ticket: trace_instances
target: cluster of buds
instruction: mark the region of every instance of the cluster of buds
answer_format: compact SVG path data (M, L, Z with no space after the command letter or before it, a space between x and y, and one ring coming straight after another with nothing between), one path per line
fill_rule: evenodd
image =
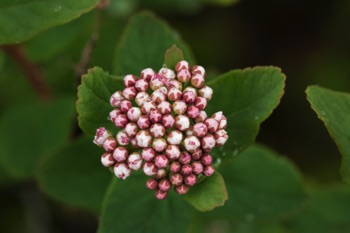
M221 146L227 141L228 136L225 130L227 122L222 112L218 112L209 117L205 111L208 101L212 98L213 90L205 84L205 69L201 66L195 66L191 69L187 61L179 61L176 66L176 72L167 68L160 69L158 73L149 68L143 70L139 78L131 74L124 76L124 90L115 92L110 98L110 102L114 110L110 112L109 119L120 129L115 137L103 127L98 129L94 139L94 143L104 148L105 152L100 160L105 167L113 167L114 174L121 179L126 179L134 171L141 169L150 178L146 183L147 188L155 191L156 198L163 199L167 197L169 190L173 187L178 194L186 194L191 186L195 185L201 176L210 176L215 172L210 153L215 146Z

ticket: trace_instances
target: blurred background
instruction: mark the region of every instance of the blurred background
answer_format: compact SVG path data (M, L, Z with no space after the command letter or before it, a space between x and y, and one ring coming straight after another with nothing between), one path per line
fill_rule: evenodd
M97 11L95 10L67 24L49 30L19 45L29 59L42 73L55 96L76 96L76 90L80 72L88 67L100 66L105 70L112 72L112 60L118 40L129 17L140 10L149 9L169 23L192 49L198 63L204 66L212 76L234 69L263 65L271 65L280 67L287 77L285 93L281 103L269 119L263 123L257 141L290 158L309 180L325 183L339 182L340 155L322 123L311 109L304 92L308 85L314 84L340 91L350 92L350 1L344 0L333 1L299 0L290 1L264 0L219 1L203 0L148 0L112 0L107 8ZM85 212L60 205L50 200L41 200L38 196L39 192L31 180L14 184L0 168L0 196L1 200L0 223L0 232L26 232L30 228L34 232L47 232L46 224L55 226L55 232L95 232L97 221L96 217ZM0 51L0 115L14 105L37 99L37 95L14 59L4 49ZM99 39L94 44L90 61L82 62L82 54L94 33L99 32ZM29 211L42 208L40 213L45 213L49 204L55 211L48 216L27 215ZM43 222L42 226L25 227L38 221ZM75 129L73 137L80 134L79 129Z

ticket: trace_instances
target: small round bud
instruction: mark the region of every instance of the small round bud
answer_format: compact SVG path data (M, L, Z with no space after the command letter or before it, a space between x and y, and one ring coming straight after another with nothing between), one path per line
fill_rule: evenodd
M169 132L167 136L167 139L166 139L169 144L174 145L179 145L181 142L183 138L183 134L179 131L178 130L174 130L170 132Z
M113 94L112 95L110 99L110 102L111 106L115 107L119 107L122 100L124 100L124 97L122 92L120 91L118 91Z
M180 150L178 146L174 145L168 145L165 151L165 154L170 160L174 160L179 158L180 154Z
M195 101L195 106L200 110L202 110L206 108L207 104L207 100L205 98L201 97L197 97Z
M128 157L128 152L126 148L122 147L118 147L114 150L113 154L113 158L118 162L124 162Z
M190 125L190 121L188 117L184 115L177 115L175 118L175 125L176 129L180 130L181 131L185 131L189 129Z
M189 164L191 161L191 156L187 151L186 153L185 151L181 153L178 160L181 164Z
M138 132L135 138L136 138L137 144L138 146L142 148L146 148L150 146L152 139L152 137L149 132L145 130L142 130Z
M168 194L169 193L161 190L157 190L155 193L155 197L159 200L163 200L167 198Z
M190 68L189 63L187 61L183 60L181 61L180 61L176 64L175 69L178 73L179 71L184 69L189 70Z
M109 117L112 122L114 122L116 118L120 113L121 115L121 113L120 109L116 109L112 110L109 114Z
M151 122L148 116L144 115L143 115L139 117L137 121L137 124L139 128L144 130L145 129L149 128L151 124Z
M162 169L158 169L156 176L158 179L162 179L162 178L166 177L167 173L166 169L164 168L160 168Z
M150 84L150 88L155 91L156 90L163 86L164 86L165 78L160 75L156 74L151 78L151 79L149 83Z
M106 167L110 167L114 165L115 163L115 159L114 161L113 157L111 153L106 153L108 152L104 153L101 157L101 161L102 165Z
M202 164L206 166L210 165L212 162L212 157L211 155L206 153L206 154L203 155L201 159Z
M173 107L173 111L177 114L179 114L177 115L183 114L185 113L187 109L187 105L184 101L178 100L179 101L175 101L172 106Z
M184 183L189 186L194 186L196 184L197 180L197 178L195 174L191 174L187 175L184 179Z
M186 176L192 173L192 166L189 164L184 164L186 165L182 165L181 170L181 174L185 176Z
M227 120L225 116L223 115L222 111L218 112L217 112L213 114L212 118L213 118L219 122L219 125L218 129L220 130L221 129L225 129L227 124Z
M142 69L140 77L146 81L149 82L151 79L155 74L155 72L150 68L148 68L143 70Z
M204 67L197 65L196 65L192 67L192 74L199 74L203 76L204 78L206 74Z
M162 101L162 102L158 104L157 108L163 115L171 113L172 109L172 107L170 103L166 101Z
M193 127L193 131L194 135L200 138L204 137L207 133L208 130L206 125L203 123L196 123Z
M183 93L182 97L183 101L187 103L187 104L191 104L195 102L196 96L196 94L194 92L190 91L186 91L186 88L185 91Z
M159 181L159 185L158 186L159 190L165 191L166 192L170 190L172 185L168 179L164 178L163 179Z
M96 130L96 134L95 134L93 142L97 145L99 146L103 146L104 141L108 138L113 136L112 135L112 134L103 127L101 127Z
M190 125L189 129L187 130L186 131L186 136L190 136L194 135L193 130L193 125Z
M171 128L173 127L175 123L175 119L172 115L168 114L167 114L163 116L162 121L162 125L166 128Z
M181 164L179 162L175 161L171 163L170 167L170 171L173 173L177 173L179 172L181 168Z
M189 187L187 185L183 184L182 184L178 186L175 186L175 192L176 192L181 195L183 195L187 193L189 189Z
M158 181L156 179L152 178L148 180L147 179L146 186L147 188L151 190L155 190L158 189Z
M142 157L145 161L152 161L154 158L156 154L155 150L152 148L147 148L143 149L141 153Z
M181 91L183 87L181 82L175 79L171 80L169 80L166 84L166 85L168 89L175 88Z
M137 141L135 137L134 137L130 139L131 144L134 148L138 149L141 148L137 145Z
M203 122L207 119L207 115L206 112L202 110L203 111L199 111L198 115L195 119L196 124L197 123L199 122Z
M196 175L198 175L202 173L203 171L203 166L201 162L197 161L196 161L192 163L192 172Z
M125 179L131 175L131 170L128 166L127 164L123 163L116 163L114 167L114 172L115 176L117 176L119 178L124 180Z
M123 100L122 102L121 100L120 107L121 112L126 113L127 113L130 108L132 107L132 103L128 100Z
M190 81L191 77L191 74L189 70L183 69L184 70L180 70L177 74L177 79L181 82L186 82Z
M154 101L147 101L149 102L145 102L142 104L141 111L144 114L148 114L152 111L153 111L157 109L156 104Z
M144 79L140 79L136 81L135 85L135 89L140 92L145 92L147 91L149 87L149 83Z
M214 136L216 141L216 145L221 146L225 144L228 138L227 132L225 130L221 129L214 133Z
M213 96L213 92L212 88L211 88L208 86L203 86L198 92L199 96L204 98L208 101L211 100L212 96Z
M192 87L193 86L197 88L201 88L204 84L205 81L203 76L200 74L193 74L191 80Z
M161 68L158 73L164 77L164 78L169 79L175 79L175 74L173 70L166 68Z
M202 149L199 148L197 149L193 152L192 153L192 159L195 160L200 160L203 153Z
M219 124L218 121L217 121L213 118L207 118L204 122L207 126L209 132L211 133L215 133L218 129Z
M124 114L121 114L117 115L114 121L114 124L119 128L124 128L128 122L128 119L126 115Z
M183 182L183 176L179 173L174 173L172 174L171 174L170 178L170 182L175 186L181 185Z
M204 136L201 141L202 148L205 152L209 152L215 147L216 143L215 137L213 135L209 134L205 136Z
M168 99L171 101L175 101L180 100L182 96L182 92L178 89L173 87L173 88L170 89L168 93Z
M139 170L141 168L142 164L142 159L140 154L136 152L133 152L128 158L128 166L133 170Z
M138 131L138 127L136 123L130 122L127 124L126 125L124 129L127 135L132 138L133 137L135 137Z
M157 171L157 169L154 163L152 162L146 162L145 164L144 162L143 168L144 174L148 176L152 176L156 175Z
M167 94L163 91L160 89L158 89L154 91L151 95L151 99L155 102L157 103L161 103L162 101L166 101L167 99Z
M117 146L117 143L115 139L113 138L108 138L104 141L103 146L104 150L108 152L113 152Z
M125 99L130 100L134 99L136 96L137 92L135 88L133 87L128 87L123 90L123 95Z
M207 165L209 166L205 166L203 170L203 174L206 176L211 176L215 171L215 169L213 165Z
M191 105L193 106L189 106L187 110L187 114L189 118L195 119L198 115L199 113L199 109L195 106Z
M147 102L151 101L151 99L150 95L146 92L140 92L136 95L135 100L135 101L138 106L143 106L141 105L145 102Z
M132 107L132 109L131 107L127 113L127 116L130 121L135 122L136 122L141 115L141 111L140 108L136 107Z
M159 110L152 110L151 112L150 110L149 117L151 121L151 122L156 123L160 122L162 119L162 115Z
M126 130L120 130L117 134L116 139L117 137L118 144L124 146L129 144L130 140L130 138L125 131Z
M166 149L167 145L167 144L164 138L155 138L152 143L152 147L154 150L158 152L162 152Z
M196 149L200 147L200 143L199 139L195 136L187 136L184 141L184 145L187 151L191 152L191 153L195 151Z
M158 123L153 124L150 128L150 133L153 137L158 138L163 137L165 133L165 129L164 126Z
M125 87L131 87L135 85L136 81L137 81L136 76L130 74L125 76L124 77L123 82Z

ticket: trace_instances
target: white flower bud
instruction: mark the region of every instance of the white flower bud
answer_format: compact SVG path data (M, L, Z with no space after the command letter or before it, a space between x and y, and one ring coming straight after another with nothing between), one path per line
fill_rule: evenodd
M138 125L140 129L146 129L150 127L151 123L151 122L148 116L144 115L140 117L139 118L137 121L137 125Z
M191 77L191 75L190 71L186 69L184 69L180 70L177 74L177 79L181 82L186 82L190 81Z
M151 101L151 99L150 95L146 92L140 92L136 95L135 100L135 101L138 106L143 106L141 105L145 102Z
M93 142L97 145L101 147L102 147L104 142L107 138L112 137L112 134L103 127L101 127L97 129L96 132Z
M163 86L164 86L165 80L166 79L162 76L157 74L155 74L151 79L149 83L151 89L155 91L156 90Z
M124 100L124 97L121 91L118 91L113 94L112 95L110 99L110 102L111 106L115 107L119 107L122 100Z
M211 100L211 99L213 95L213 89L208 86L203 86L198 92L200 97L202 97L206 99L207 101Z
M155 73L151 68L147 68L143 70L142 71L140 77L141 75L141 79L143 79L149 82L151 79L155 74Z
M123 82L125 87L130 87L134 86L137 80L135 76L130 74L125 76L124 77Z
M167 79L175 79L175 74L173 70L166 68L161 68L158 73Z
M165 133L165 129L164 126L158 123L154 124L150 127L150 132L153 137L158 138L163 137Z
M132 107L132 109L131 107L127 113L127 116L130 121L136 122L141 115L141 111L140 108L136 107Z
M143 149L141 153L142 157L145 161L152 161L154 158L156 154L155 150L152 148L147 148Z
M120 114L118 115L117 115L114 121L114 124L119 128L124 128L127 123L128 123L128 119L126 115L124 114Z
M150 102L145 102L142 104L141 111L142 113L147 115L147 114L151 113L149 112L157 109L156 103L153 101L148 101Z
M196 124L197 123L199 122L203 122L207 119L207 115L206 112L202 110L203 111L199 111L198 115L195 119Z
M137 93L136 89L133 87L128 87L123 90L123 95L125 98L126 99L131 100L135 98Z
M117 137L118 144L124 146L129 144L130 140L129 136L128 135L125 131L126 130L120 130L117 134L116 139Z
M121 100L120 108L121 112L126 113L127 113L128 110L132 107L132 103L128 100L123 100L122 102Z
M194 135L200 138L204 137L207 133L208 130L206 125L203 123L196 123L193 127L193 131Z
M180 100L182 96L182 92L178 89L173 87L173 88L170 89L168 93L168 99L171 101L175 101Z
M216 141L213 135L209 134L205 136L204 136L201 141L202 148L205 152L209 152L215 147L216 143Z
M163 154L161 155L157 155L155 158L155 162L154 162L157 167L160 168L166 168L168 166L169 162L168 158L164 155Z
M140 154L136 152L134 152L129 156L128 161L128 166L133 170L139 170L141 168L142 164L142 159Z
M102 165L106 167L110 167L114 165L115 163L115 159L114 161L113 157L111 153L106 153L108 152L104 153L101 157L101 161Z
M175 122L175 118L171 115L169 114L167 114L163 116L162 119L162 125L166 128L172 128L174 126Z
M136 123L130 122L131 123L126 124L125 129L124 129L127 135L132 138L133 137L135 137L138 131L138 127Z
M221 129L214 133L214 136L216 141L216 145L221 146L225 144L228 138L227 132L225 130Z
M144 162L143 169L144 173L148 176L152 176L156 175L157 171L157 169L154 163L152 162L146 162L145 164Z
M104 141L103 145L103 149L104 147L105 151L109 152L113 152L117 146L117 143L115 139L113 138L108 138Z
M180 61L176 64L175 69L177 72L178 72L183 69L189 70L190 68L189 63L187 61L183 60L181 61Z
M160 152L164 151L166 149L167 145L166 141L164 140L166 139L160 138L155 138L152 143L152 147L155 151Z
M200 110L202 110L206 108L207 104L207 100L205 98L201 97L197 97L195 101L195 106Z
M183 134L181 132L177 130L172 130L174 131L169 132L167 136L167 142L172 145L179 145L181 142L183 138Z
M137 145L142 148L146 148L150 146L152 139L152 137L149 132L145 130L142 130L138 132L136 136Z
M196 65L197 66L193 66L192 69L192 74L199 74L203 76L204 78L206 75L206 73L204 67Z
M147 91L149 87L149 83L144 79L140 79L136 81L135 85L135 89L140 92L145 92Z
M161 114L165 115L163 114L167 114L171 113L172 107L170 103L166 101L162 101L162 102L158 104L157 108L161 113Z
M128 166L127 164L123 163L117 163L114 167L114 174L119 178L124 180L125 179L131 175L131 170Z
M188 117L184 115L177 115L175 118L175 126L178 130L183 131L187 131L185 130L189 129L190 125L190 121Z
M118 147L114 150L113 154L113 158L118 162L123 162L127 159L128 155L128 152L126 148L122 147Z
M121 115L121 113L120 109L116 109L112 110L109 114L109 117L112 122L114 122L116 118L120 113Z
M179 114L184 114L187 110L187 105L184 101L178 100L179 101L175 101L172 106L173 108L173 110L176 114L181 115Z
M193 86L197 88L201 88L204 84L205 81L203 76L200 74L193 74L191 80L192 87Z
M165 154L170 160L174 160L179 158L180 154L180 150L178 146L174 145L168 145L165 151Z
M163 93L165 92L159 89L158 89L154 91L151 95L152 100L157 103L162 103L160 102L165 101L167 100L167 96L166 93Z
M200 147L200 143L199 139L195 136L187 136L184 141L184 145L187 151L192 152L193 152L198 148Z

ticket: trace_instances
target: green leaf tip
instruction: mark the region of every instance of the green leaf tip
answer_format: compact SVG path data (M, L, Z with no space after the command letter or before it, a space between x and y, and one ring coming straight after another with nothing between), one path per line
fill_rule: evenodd
M165 60L164 62L167 67L167 68L174 69L175 69L176 65L179 61L184 60L184 58L183 51L180 49L174 44L171 48L167 49L165 53Z

